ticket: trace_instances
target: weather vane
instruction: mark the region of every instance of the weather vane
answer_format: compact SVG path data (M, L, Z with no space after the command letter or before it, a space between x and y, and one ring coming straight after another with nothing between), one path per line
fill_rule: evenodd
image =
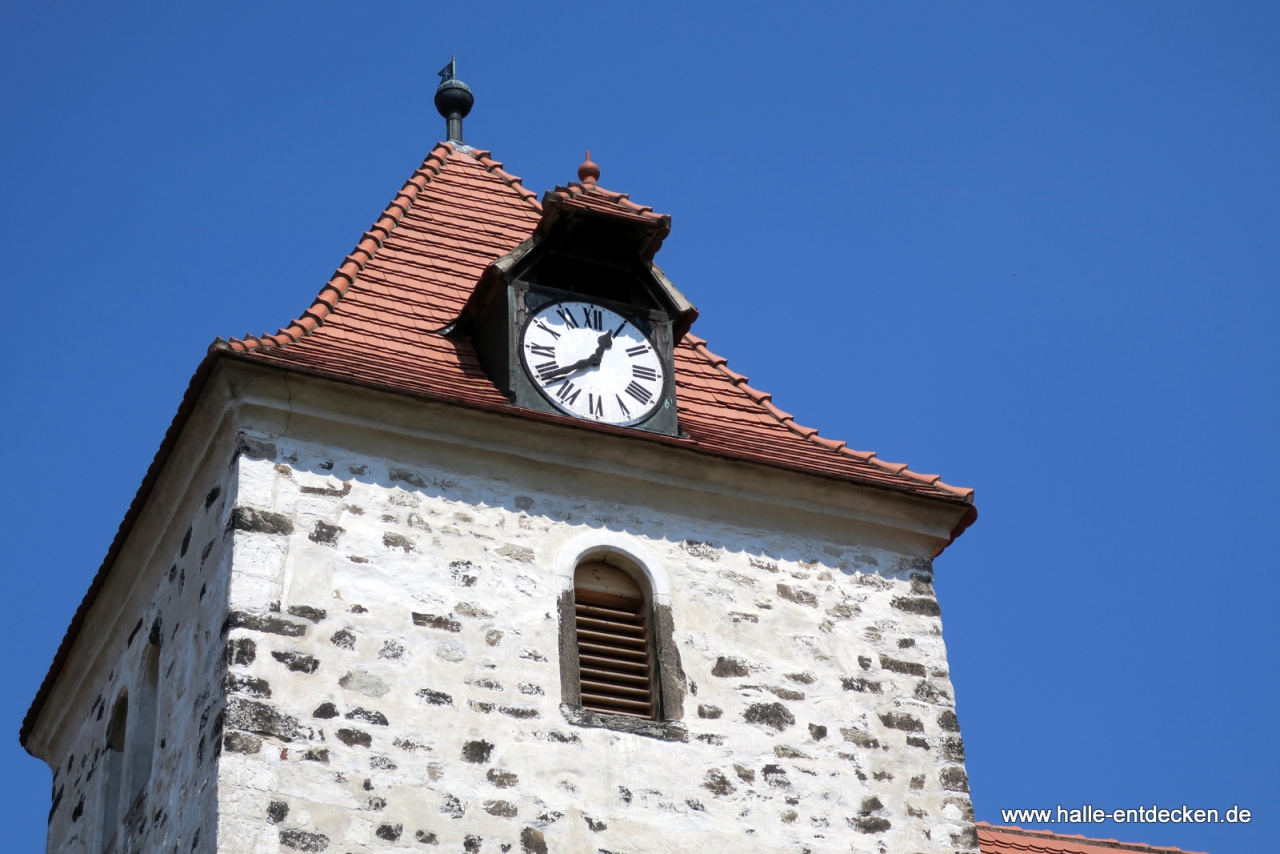
M437 73L441 79L442 83L447 82L456 78L456 55L454 55L449 63Z

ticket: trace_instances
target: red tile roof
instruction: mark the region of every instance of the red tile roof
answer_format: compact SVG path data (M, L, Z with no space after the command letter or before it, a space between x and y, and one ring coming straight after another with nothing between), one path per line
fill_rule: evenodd
M613 192L600 187L589 174L590 181L573 182L566 186L557 186L555 190L547 193L544 202L548 213L557 208L604 213L614 218L630 220L646 226L654 233L641 255L646 260L651 260L670 231L671 216L655 213L651 207L640 205L630 200L628 194ZM544 222L543 228L550 223Z
M532 194L485 152L438 144L302 316L274 334L215 342L215 347L253 359L344 380L484 408L514 409L485 375L470 344L438 333L458 316L485 268L534 233L545 213ZM937 475L924 475L818 435L772 404L770 394L752 388L699 338L687 333L675 348L678 419L687 439L672 440L701 452L814 473L972 506L973 491L944 484ZM644 221L654 228L653 252L669 229L670 219L591 182L559 187L546 195L547 215L559 207L591 208ZM516 409L532 417L549 418L587 429L613 431L600 425ZM660 442L664 437L623 431Z
M1041 830L1029 830L1014 826L996 826L983 822L976 822L981 854L1119 854L1123 852L1134 852L1138 854L1198 854L1177 848L1152 846L1144 843L1131 843L1119 842L1113 839L1092 839L1077 835L1063 835Z

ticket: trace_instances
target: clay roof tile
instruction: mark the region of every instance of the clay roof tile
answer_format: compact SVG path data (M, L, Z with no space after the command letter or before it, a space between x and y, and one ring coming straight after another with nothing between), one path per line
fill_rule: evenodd
M1144 843L1121 842L1114 839L1093 839L1078 835L1057 834L1050 831L1025 829L1015 826L996 826L980 821L976 825L981 854L1124 854L1204 854L1171 847L1154 846Z

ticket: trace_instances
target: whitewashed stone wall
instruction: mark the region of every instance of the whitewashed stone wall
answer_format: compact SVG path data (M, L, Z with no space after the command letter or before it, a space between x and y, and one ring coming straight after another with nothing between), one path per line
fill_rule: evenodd
M164 546L145 566L118 566L109 585L136 585L117 614L97 614L102 619L115 618L120 631L103 635L87 623L78 643L86 647L78 661L92 660L87 678L67 711L65 747L51 761L54 782L46 851L70 854L213 851L216 844L218 717L223 704L221 684L224 648L221 630L231 561L228 517L235 480L224 464L220 478L203 488L192 512L175 516ZM146 648L159 644L158 712L151 777L136 799L121 794L122 821L103 832L106 731L116 698L127 689L131 697L126 756L137 736L138 704ZM46 716L63 710L45 708Z
M217 851L238 853L407 851L526 852L810 851L911 852L977 850L961 745L929 562L870 548L857 549L710 523L641 506L604 505L420 466L404 466L259 435L239 462L235 505L224 513L235 540L223 636L190 639L190 693L199 693L215 660L226 667L218 772ZM674 636L687 680L684 720L648 737L583 726L560 703L556 562L564 543L591 531L626 532L657 558L670 578ZM202 706L188 699L182 707L187 744L199 745ZM183 786L198 786L199 757L183 758ZM180 802L165 806L176 822Z

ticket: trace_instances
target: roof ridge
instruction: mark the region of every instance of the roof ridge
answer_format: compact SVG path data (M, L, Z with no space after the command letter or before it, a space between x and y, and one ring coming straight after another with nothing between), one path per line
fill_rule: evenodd
M1117 849L1135 851L1141 854L1204 854L1204 852L1193 852L1171 846L1158 846L1143 842L1125 842L1110 838L1099 838L1087 837L1080 834L1061 834L1050 830L1029 828L1024 828L1014 825L995 825L979 820L974 823L978 830L1006 833L1034 838L1064 840Z
M867 462L892 473L934 486L972 503L975 490L971 488L958 487L942 482L939 475L918 473L909 470L906 463L892 463L879 459L875 452L858 451L848 447L846 441L820 438L818 429L797 424L793 415L782 410L772 403L772 394L755 389L748 384L748 377L728 368L728 359L707 349L707 341L688 331L683 338L694 352L699 354L773 418L804 439L832 452L852 457L862 462Z
M437 143L378 218L321 289L311 306L299 317L273 335L255 336L248 333L242 338L216 339L210 348L240 352L263 349L290 344L310 334L323 324L364 268L374 257L394 228L398 225L427 184L441 172L453 148L445 143ZM381 238L374 233L381 232Z
M487 150L472 149L469 153L489 172L497 176L516 191L523 199L531 204L535 210L542 212L542 206L537 198L537 194L524 186L521 178L505 171L503 163L492 159L491 151Z
M309 308L276 333L259 336L248 333L242 338L216 339L209 349L242 352L269 349L294 343L310 334L323 325L369 262L374 258L392 232L414 205L419 195L443 170L455 148L449 143L440 142L435 145L352 251L346 257L323 287ZM540 210L535 195L521 184L519 178L503 171L501 163L493 161L488 151L471 150L472 157L487 171L497 176Z

